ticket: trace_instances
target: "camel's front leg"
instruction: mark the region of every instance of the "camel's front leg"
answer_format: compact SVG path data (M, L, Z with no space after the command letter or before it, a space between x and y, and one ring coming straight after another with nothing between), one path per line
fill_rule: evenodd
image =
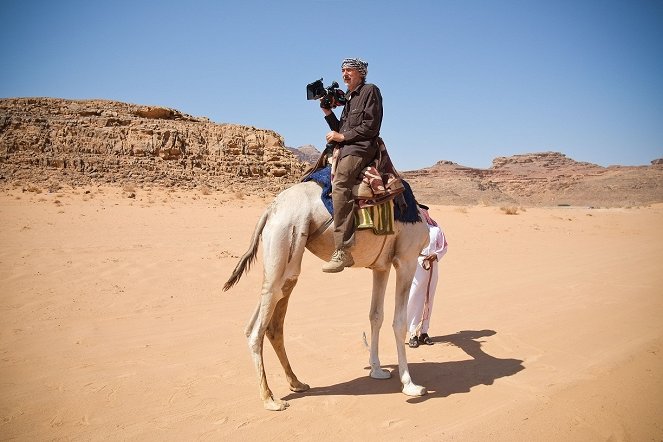
M407 302L416 264L416 260L412 262L399 261L397 268L395 307L394 315L393 328L395 336L398 356L400 378L403 386L403 393L410 396L422 396L427 392L425 387L415 384L410 377L405 348L405 343L407 332Z
M373 285L370 312L369 315L371 326L371 333L370 356L369 362L370 366L370 377L377 379L387 379L391 377L390 371L382 369L378 353L380 329L382 325L384 316L384 298L389 275L389 269L385 270L379 270L373 269Z

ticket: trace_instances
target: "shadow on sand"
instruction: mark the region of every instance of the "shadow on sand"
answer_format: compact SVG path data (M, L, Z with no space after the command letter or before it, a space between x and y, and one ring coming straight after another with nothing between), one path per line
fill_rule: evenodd
M482 338L497 334L492 330L482 330L478 331L461 331L455 334L431 338L436 345L444 344L453 345L459 348L472 358L464 361L409 363L410 374L416 382L427 387L428 395L407 399L411 403L418 403L432 398L449 396L453 394L469 392L472 387L479 385L490 385L497 379L514 375L523 369L522 360L514 359L502 359L494 357L481 350ZM291 393L282 399L290 401L307 396L342 395L362 395L391 394L400 391L401 387L396 364L382 367L392 369L392 377L387 380L377 380L365 376L345 382L323 387L313 387L303 393ZM427 346L423 346L414 351L425 351Z

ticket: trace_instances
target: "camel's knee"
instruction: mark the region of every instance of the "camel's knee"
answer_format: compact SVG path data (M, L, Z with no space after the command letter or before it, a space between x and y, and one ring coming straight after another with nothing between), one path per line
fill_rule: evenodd
M394 318L392 325L393 330L396 335L396 336L400 336L406 334L407 328L406 320L398 318Z
M369 313L369 320L371 324L372 327L376 327L379 328L383 325L384 315L382 311L375 311Z
M260 335L256 333L250 333L247 339L248 347L252 354L257 355L261 354L262 352L264 337L264 335Z
M295 286L298 281L298 280L297 276L292 276L292 277L286 280L282 287L282 291L284 295L284 296L288 297L291 293Z
M274 347L276 349L283 346L283 331L281 327L272 328L270 325L267 329L265 334L270 342Z
M400 314L397 312L394 316L393 320L392 325L395 328L400 327L405 325L407 321L407 316L402 314Z

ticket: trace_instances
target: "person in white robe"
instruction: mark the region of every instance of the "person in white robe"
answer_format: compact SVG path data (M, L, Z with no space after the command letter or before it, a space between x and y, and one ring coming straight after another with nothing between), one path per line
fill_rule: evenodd
M408 344L411 348L416 348L421 344L434 345L428 334L431 314L433 306L439 273L438 264L439 260L446 254L448 245L444 234L437 222L432 219L428 213L428 207L420 204L420 214L427 224L429 231L429 244L423 248L418 259L418 263L414 278L410 289L407 309L408 335L409 339Z

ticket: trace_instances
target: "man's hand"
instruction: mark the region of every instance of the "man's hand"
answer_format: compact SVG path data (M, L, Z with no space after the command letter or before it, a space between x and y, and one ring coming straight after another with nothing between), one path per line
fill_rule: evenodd
M345 140L344 135L338 132L334 131L331 131L326 134L326 140L328 143L331 142L342 142Z

